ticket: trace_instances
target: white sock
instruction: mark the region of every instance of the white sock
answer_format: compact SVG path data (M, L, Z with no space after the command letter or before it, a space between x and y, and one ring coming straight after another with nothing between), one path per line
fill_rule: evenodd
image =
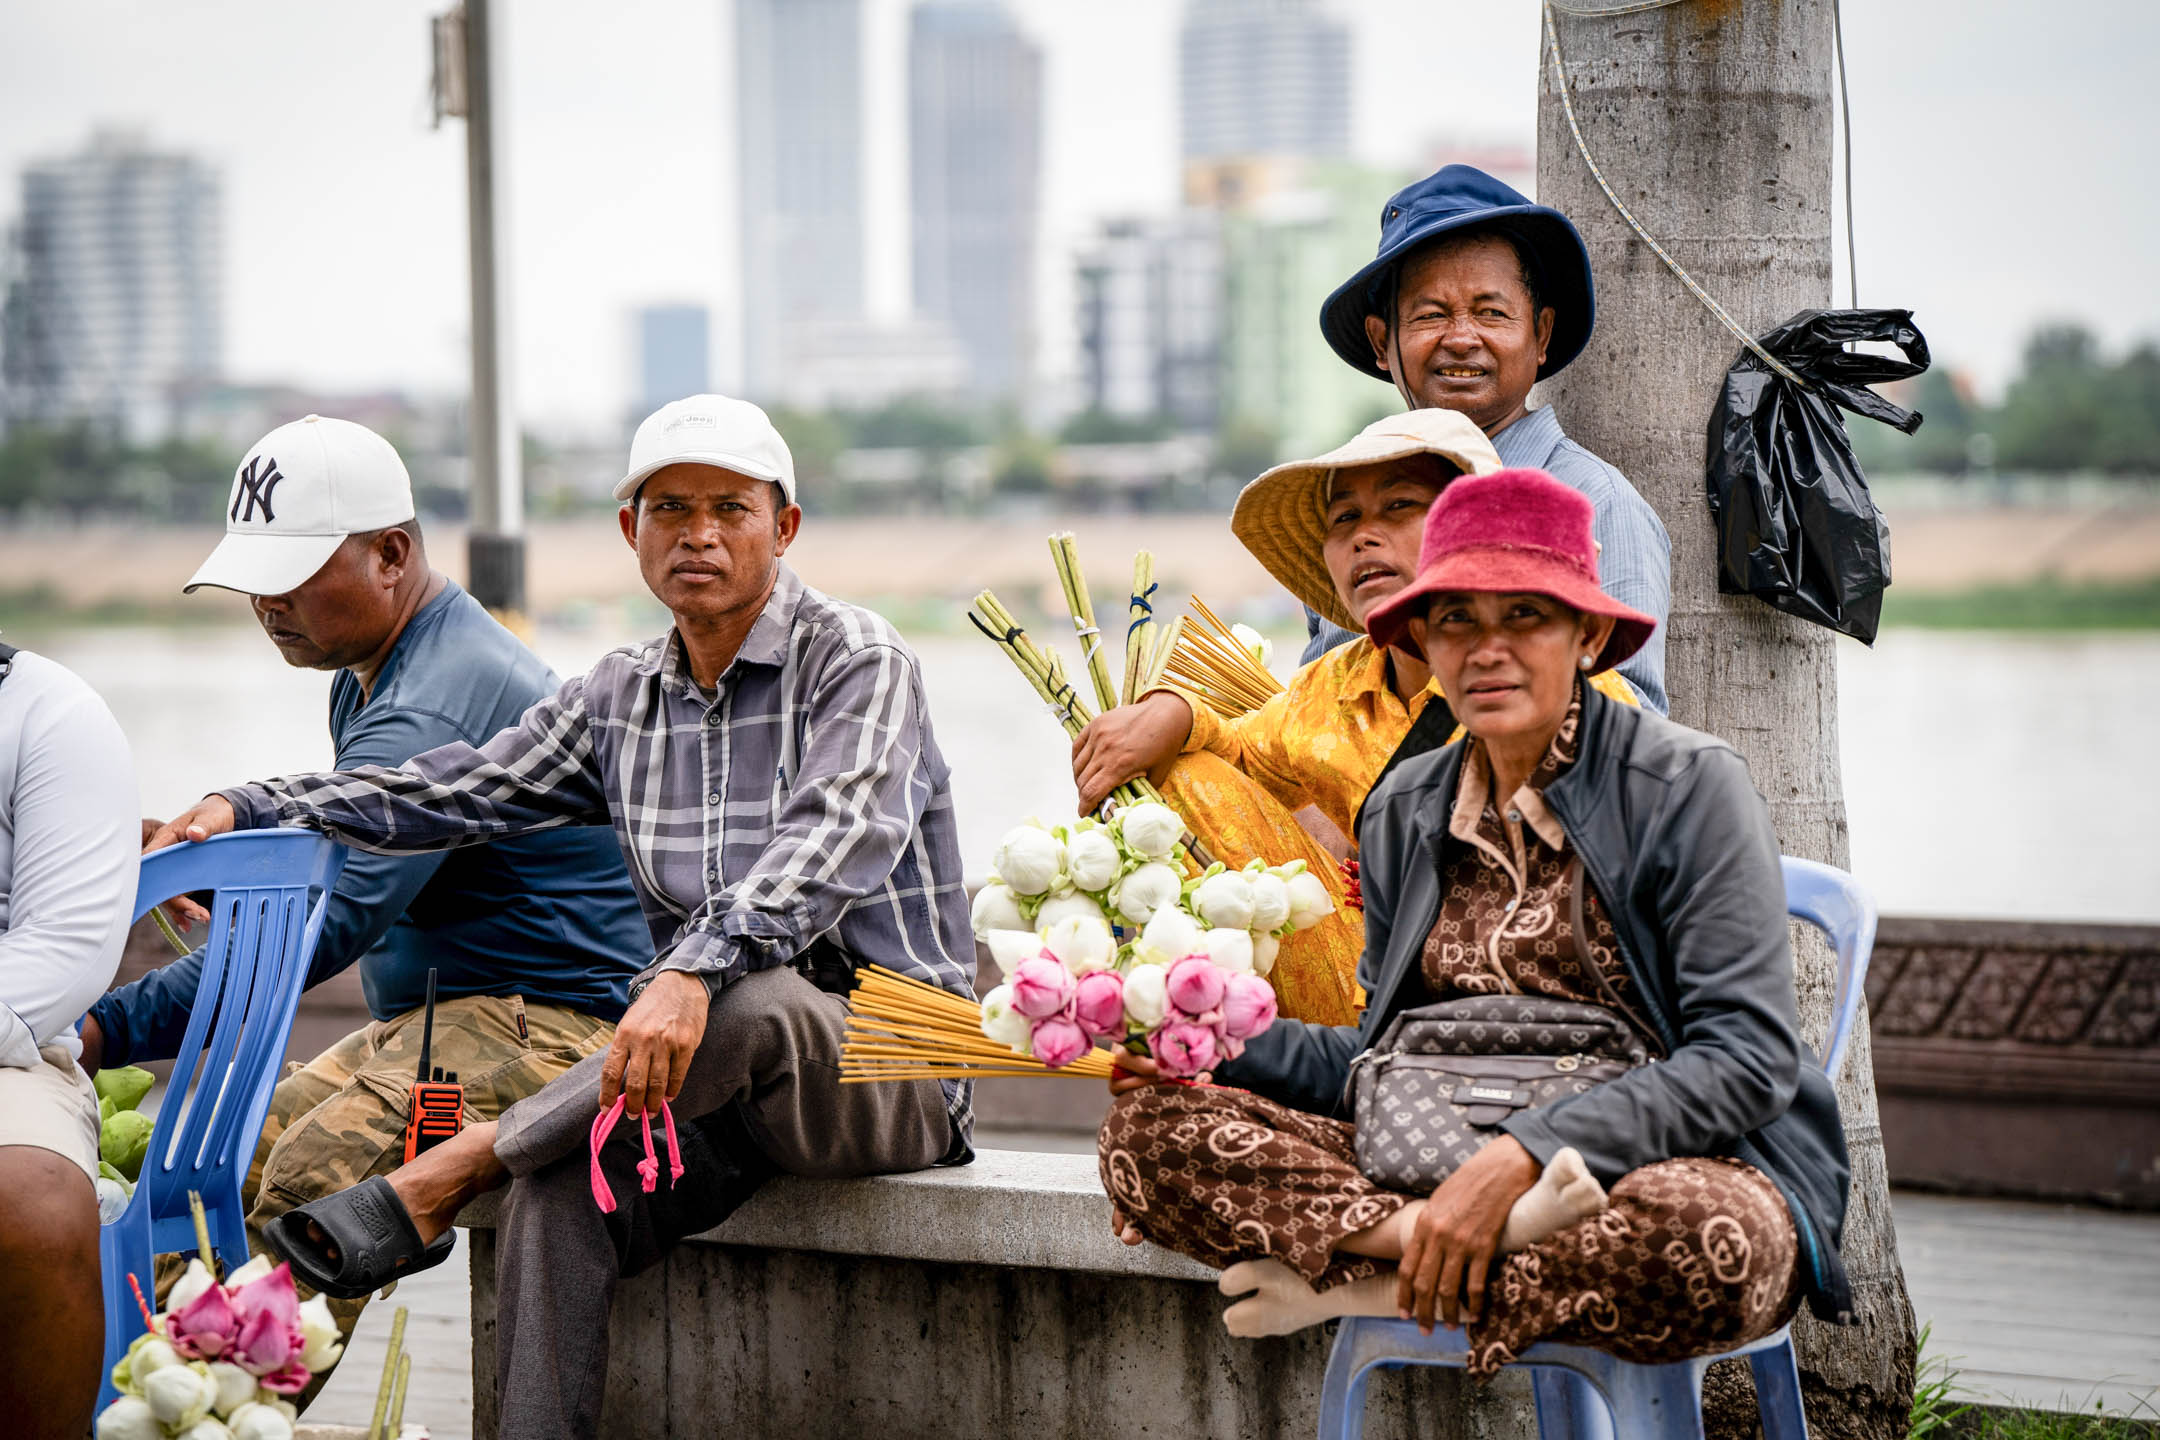
M1298 1271L1272 1258L1236 1263L1221 1273L1218 1289L1227 1296L1245 1296L1223 1313L1227 1331L1244 1339L1286 1334L1331 1319L1354 1315L1396 1317L1396 1276L1392 1271L1316 1292ZM1499 1248L1503 1253L1522 1249L1604 1208L1608 1197L1573 1147L1557 1152L1534 1186L1512 1206Z

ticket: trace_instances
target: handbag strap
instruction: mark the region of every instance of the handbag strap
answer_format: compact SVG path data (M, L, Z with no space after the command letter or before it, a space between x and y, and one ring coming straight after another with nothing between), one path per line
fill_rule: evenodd
M1595 984L1608 1007L1627 1018L1653 1052L1662 1055L1665 1050L1656 1032L1618 993L1604 973L1589 945L1585 895L1589 886L1584 862L1579 852L1573 855L1567 882L1570 888L1570 924L1579 962Z

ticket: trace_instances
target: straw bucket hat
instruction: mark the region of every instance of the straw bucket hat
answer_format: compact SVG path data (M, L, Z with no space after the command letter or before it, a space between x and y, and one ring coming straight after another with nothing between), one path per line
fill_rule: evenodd
M1322 554L1335 471L1423 454L1437 455L1465 475L1484 475L1503 468L1490 441L1478 426L1459 411L1432 408L1407 411L1372 423L1346 444L1318 457L1276 465L1246 485L1238 497L1231 520L1234 535L1274 577L1304 603L1336 625L1354 631L1362 629L1341 601Z

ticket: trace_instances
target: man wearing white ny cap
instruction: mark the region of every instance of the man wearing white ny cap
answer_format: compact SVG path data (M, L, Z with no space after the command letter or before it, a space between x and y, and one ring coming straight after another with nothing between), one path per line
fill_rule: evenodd
M353 854L338 882L307 983L314 985L356 963L374 1023L338 1042L275 1088L248 1203L251 1238L292 1206L388 1171L403 1158L404 1098L417 1065L428 973L438 974L432 1062L462 1081L468 1112L489 1118L607 1044L627 1004L627 986L648 953L645 928L620 855L606 831L572 827L448 855ZM338 766L396 765L449 742L481 743L557 689L558 677L468 595L428 565L406 470L392 447L366 427L312 415L265 435L238 466L226 511L227 535L187 585L239 590L288 664L332 672L329 720ZM86 1067L168 1058L175 1053L193 1003L202 960L194 954L103 997L83 1025ZM348 1332L361 1305L337 1304Z
M682 1235L715 1224L766 1170L833 1176L906 1170L970 1159L970 1093L963 1082L838 1083L846 991L858 966L875 962L970 998L973 949L949 792L914 655L882 617L807 588L783 559L802 523L791 456L762 411L734 399L701 395L665 406L640 426L617 494L622 533L675 624L662 638L614 652L484 745L447 745L395 769L293 777L222 791L152 841L279 824L308 826L372 849L416 850L465 845L561 824L612 824L643 902L654 952L611 1046L489 1124L474 1126L390 1176L300 1208L265 1235L300 1275L333 1294L362 1294L439 1259L451 1220L474 1194L509 1184L498 1237L498 1431L536 1440L597 1434L612 1284ZM650 1137L666 1136L668 1181Z

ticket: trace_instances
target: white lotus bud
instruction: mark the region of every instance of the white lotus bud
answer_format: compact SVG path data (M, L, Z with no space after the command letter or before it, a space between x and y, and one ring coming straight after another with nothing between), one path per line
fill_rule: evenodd
M1044 901L1038 908L1036 927L1039 932L1071 920L1091 920L1107 928L1109 922L1100 905L1090 896L1072 888L1063 888Z
M1025 930L1029 927L1010 888L1001 881L993 879L979 889L971 906L971 927L977 940L984 939L988 932L996 930Z
M272 1405L263 1403L251 1403L241 1407L229 1420L233 1440L293 1440L294 1426L288 1418Z
M170 1291L165 1302L165 1313L172 1313L184 1309L217 1282L199 1258L189 1260L183 1274Z
M1249 878L1253 905L1251 929L1262 932L1272 932L1281 928L1288 920L1290 912L1290 898L1286 884L1273 874L1262 872Z
M341 1332L324 1296L318 1295L299 1305L298 1316L302 1327L304 1348L300 1363L312 1373L319 1373L335 1363L343 1349Z
M1204 928L1190 915L1176 905L1165 905L1146 925L1136 946L1136 953L1143 959L1167 965L1194 953L1204 951Z
M1183 886L1177 874L1168 864L1152 862L1142 865L1124 877L1117 885L1113 898L1118 913L1126 920L1136 925L1145 925L1164 909L1175 909Z
M166 1440L166 1431L147 1402L133 1395L122 1395L98 1415L95 1428L95 1440Z
M124 1184L101 1175L94 1181L96 1191L101 1226L117 1221L126 1208L131 1198Z
M1053 834L1033 824L1015 827L1002 838L994 854L993 867L1000 879L1017 895L1030 896L1041 895L1052 888L1063 869L1063 847Z
M1209 927L1245 930L1252 928L1254 908L1250 884L1240 872L1223 872L1208 878L1197 887L1192 897L1192 909Z
M1144 1029L1151 1029L1161 1023L1167 1011L1167 968L1159 964L1141 963L1126 970L1123 991L1123 1000L1128 1021Z
M1014 968L1023 961L1039 955L1043 949L1040 937L1032 930L991 930L984 939L1002 978L1009 979Z
M184 1363L170 1343L155 1335L147 1335L138 1339L130 1348L128 1361L133 1389L139 1392L146 1377L160 1369Z
M1074 833L1066 845L1066 868L1073 885L1079 890L1099 894L1115 883L1124 863L1114 840L1106 830L1095 828Z
M999 985L982 998L980 1029L985 1036L1026 1055L1032 1031L1032 1021L1012 1007L1012 988L1008 985Z
M216 1387L216 1397L211 1405L213 1410L219 1417L228 1417L241 1406L254 1400L259 1384L256 1377L236 1364L219 1361L209 1363L209 1373Z
M1261 933L1254 936L1253 968L1255 973L1264 978L1270 974L1274 966L1281 944L1280 940L1272 933Z
M229 1290L234 1291L249 1283L268 1276L275 1267L267 1255L257 1254L228 1276L224 1283Z
M1183 836L1184 826L1182 819L1169 807L1152 802L1143 802L1121 810L1116 818L1120 835L1126 845L1139 854L1151 859L1165 859L1174 852Z
M217 1386L208 1374L190 1364L162 1367L141 1382L142 1395L160 1422L170 1430L183 1430L207 1414L217 1394Z
M1231 973L1250 972L1254 967L1254 944L1252 932L1240 929L1217 928L1208 930L1203 938L1206 952L1215 965Z
M205 1417L179 1432L174 1440L237 1440L233 1432L220 1420L214 1417Z
M1294 929L1301 931L1312 927L1334 911L1334 904L1325 885L1317 876L1306 870L1290 878L1286 886L1291 903L1290 922Z
M1272 653L1272 641L1251 627L1241 623L1232 625L1232 633L1239 643L1262 669L1268 668Z
M1117 946L1098 910L1094 916L1067 916L1043 931L1043 947L1063 963L1069 972L1076 977L1111 968Z

